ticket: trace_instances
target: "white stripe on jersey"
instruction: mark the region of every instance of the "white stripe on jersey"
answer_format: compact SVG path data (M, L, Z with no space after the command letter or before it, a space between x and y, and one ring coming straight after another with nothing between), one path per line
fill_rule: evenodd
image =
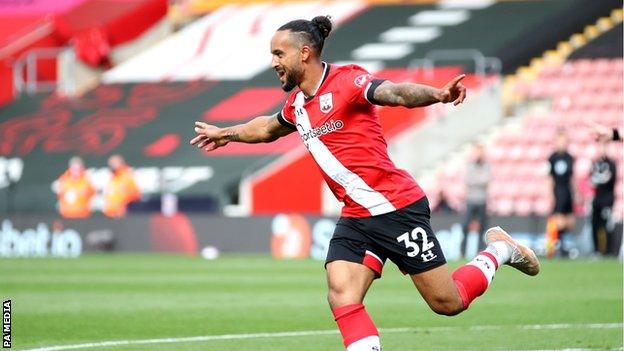
M373 104L368 98L368 92L372 84L372 82L369 82L366 87L363 93L364 97L369 103Z
M366 184L362 178L345 167L331 152L322 142L319 137L313 137L304 142L315 160L321 169L332 179L339 184L346 190L346 194L357 203L367 209L372 216L388 213L396 210L389 200ZM304 102L304 93L299 91L293 104L295 108L295 117L299 133L302 135L312 129L311 123L307 112L303 106Z

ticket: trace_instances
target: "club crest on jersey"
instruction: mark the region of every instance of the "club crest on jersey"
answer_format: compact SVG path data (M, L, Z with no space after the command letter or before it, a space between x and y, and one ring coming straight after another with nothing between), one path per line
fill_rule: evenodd
M333 106L333 102L332 93L327 93L322 95L321 95L319 99L320 108L321 112L326 113L330 112L332 110Z
M363 74L355 78L354 83L357 87L363 87L364 83L373 76L369 74Z

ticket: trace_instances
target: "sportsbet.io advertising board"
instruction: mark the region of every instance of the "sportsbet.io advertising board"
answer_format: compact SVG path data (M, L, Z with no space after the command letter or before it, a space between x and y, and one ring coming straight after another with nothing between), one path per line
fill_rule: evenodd
M48 224L40 222L35 227L19 230L15 228L11 220L5 219L1 222L0 231L0 257L45 257L49 256L58 257L78 257L82 252L82 239L77 231L70 228L65 228L59 223L54 223L51 228Z
M217 257L219 252L254 253L270 253L278 259L298 259L305 258L324 259L335 227L336 218L319 217L296 214L234 218L196 213L178 213L172 216L143 213L130 215L120 220L95 215L88 219L80 220L61 219L53 214L46 215L24 214L0 217L0 257L77 257L86 252L165 252L195 255L208 252L214 253L205 257ZM538 254L543 252L546 220L542 218L508 217L493 217L490 221L507 229L516 239L536 250ZM462 257L461 245L465 234L462 228L462 215L435 215L431 222L448 261ZM581 256L591 251L591 240L589 224L579 220L574 236L570 236L568 244L577 249ZM479 234L469 232L463 253L467 257L473 257L479 249ZM614 230L618 235L611 236L615 241L611 247L620 247L622 227L619 223Z

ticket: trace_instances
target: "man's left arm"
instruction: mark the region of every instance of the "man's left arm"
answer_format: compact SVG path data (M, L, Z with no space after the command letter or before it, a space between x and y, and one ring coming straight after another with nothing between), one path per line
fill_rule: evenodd
M374 90L372 102L378 105L387 106L403 106L409 108L427 106L438 102L445 103L453 102L454 106L463 102L466 96L466 89L460 81L466 77L463 74L456 77L441 88L437 88L426 85L411 83L393 83L389 81L384 81Z

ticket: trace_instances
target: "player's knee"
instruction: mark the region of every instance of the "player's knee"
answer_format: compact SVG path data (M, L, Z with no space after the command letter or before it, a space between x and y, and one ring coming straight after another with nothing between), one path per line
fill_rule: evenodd
M329 304L332 309L342 306L348 305L362 302L358 300L357 295L352 293L347 289L337 286L330 286L328 291L327 298Z
M327 298L329 304L332 309L333 309L346 304L342 301L346 300L346 294L344 290L339 288L330 286L328 291Z
M460 313L464 310L463 301L457 301L454 299L433 299L435 300L428 303L430 307L436 314L448 316L452 316L456 315Z

